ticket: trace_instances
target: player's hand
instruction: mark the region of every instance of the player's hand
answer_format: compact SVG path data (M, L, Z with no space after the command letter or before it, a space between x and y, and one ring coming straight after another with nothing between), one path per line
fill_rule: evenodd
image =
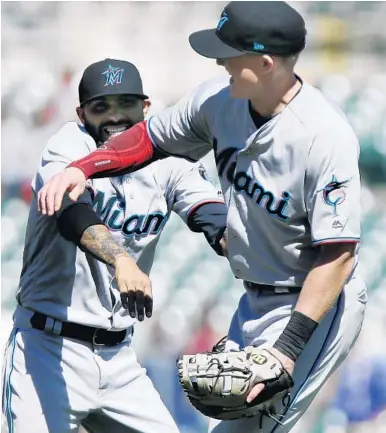
M69 167L62 172L54 176L48 181L45 184L38 194L38 209L42 214L51 216L61 208L63 197L66 192L69 192L69 196L71 200L76 201L80 195L85 191L86 179L84 174L80 169L73 167Z
M219 242L220 246L221 246L224 257L228 258L228 251L226 238L223 236Z
M116 259L115 266L115 274L119 290L120 290L122 304L124 308L128 309L130 316L133 318L137 317L139 321L143 321L145 316L148 318L152 317L153 305L152 286L149 277L141 271L133 259L127 256L121 256Z
M283 365L283 366L292 377L295 365L294 361L289 358L276 349L274 348L268 348L269 352L277 358ZM264 384L259 384L255 385L251 390L247 397L246 401L249 403L255 399L260 393L264 388Z

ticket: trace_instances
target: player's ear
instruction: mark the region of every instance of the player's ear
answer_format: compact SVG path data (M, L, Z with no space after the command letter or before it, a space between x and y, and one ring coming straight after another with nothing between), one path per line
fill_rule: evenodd
M262 68L262 72L265 74L269 73L272 69L274 64L274 61L272 57L268 55L262 55L261 58L262 62L261 64Z
M143 102L143 112L145 118L151 106L151 102L150 99L145 99Z
M77 107L76 110L78 117L82 123L83 125L84 123L85 118L84 109L80 107Z

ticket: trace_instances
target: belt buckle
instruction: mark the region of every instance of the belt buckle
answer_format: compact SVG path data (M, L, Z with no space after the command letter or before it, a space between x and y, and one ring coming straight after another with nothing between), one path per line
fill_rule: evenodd
M94 346L105 346L105 344L103 343L97 343L97 337L98 331L100 331L103 329L101 328L96 328L96 329L93 335L92 342Z

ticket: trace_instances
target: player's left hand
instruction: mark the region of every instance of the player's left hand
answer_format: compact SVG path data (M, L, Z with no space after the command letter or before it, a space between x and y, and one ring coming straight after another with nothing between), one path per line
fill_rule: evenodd
M222 250L224 257L228 258L228 253L227 242L225 236L224 236L220 239L219 243L222 249Z
M270 348L269 351L281 362L283 366L290 375L292 375L294 370L295 365L294 361L289 358L276 349L274 348ZM264 384L258 384L252 388L246 399L247 402L249 403L255 399L263 390L264 388Z

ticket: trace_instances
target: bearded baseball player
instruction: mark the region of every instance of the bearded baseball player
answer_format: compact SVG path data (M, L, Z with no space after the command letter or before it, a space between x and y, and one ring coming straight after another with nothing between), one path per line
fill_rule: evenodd
M193 405L211 418L209 430L215 433L282 433L290 431L309 406L326 381L347 356L357 339L364 317L366 298L366 288L358 267L358 253L360 238L360 178L358 166L359 143L345 117L331 106L319 91L294 73L295 64L306 43L306 30L303 18L285 2L238 2L230 2L222 12L217 28L199 31L190 35L189 42L198 54L213 59L227 70L231 79L217 78L202 84L180 102L108 141L107 146L72 164L46 184L39 197L39 205L43 214L51 215L59 209L65 191L75 200L85 188L86 179L133 171L144 164L173 155L196 161L214 149L218 172L228 210L226 238L230 265L236 277L244 280L245 292L231 323L225 349L182 357L178 361L178 370L181 383Z
M37 194L47 179L67 166L70 162L90 153L108 139L142 121L150 105L149 98L143 93L141 78L135 66L127 61L108 59L90 65L85 71L79 86L80 105L77 112L82 123L68 122L49 141L43 152L37 174L32 183L33 197L27 229L22 272L17 297L18 304L14 316L14 328L9 339L5 359L3 395L3 411L10 433L74 433L82 424L89 432L134 433L178 433L178 429L143 368L139 364L131 344L134 323L152 315L153 304L149 275L160 235L172 211L178 214L192 231L203 233L215 251L222 252L219 242L226 225L226 207L213 184L206 178L203 166L178 158L159 161L131 175L94 180L76 203L66 200L54 218L41 215L37 208Z

